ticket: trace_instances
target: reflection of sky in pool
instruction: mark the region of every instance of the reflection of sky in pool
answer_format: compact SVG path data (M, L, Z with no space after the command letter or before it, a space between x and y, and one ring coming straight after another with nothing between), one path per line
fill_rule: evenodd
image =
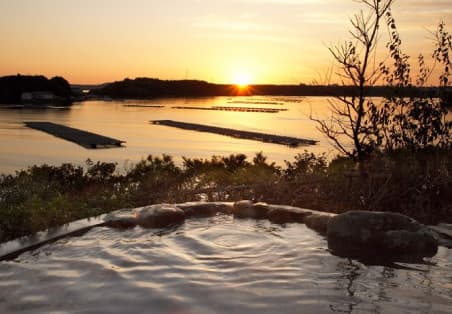
M326 250L326 240L304 225L294 224L279 226L266 221L240 220L221 215L213 218L201 219L189 219L180 227L167 231L137 228L121 231L105 228L96 228L81 237L68 238L24 254L14 261L0 263L0 313L244 313L452 313L452 254L443 246L432 260L435 265L407 265L414 270L403 270L380 266L369 266L333 256Z

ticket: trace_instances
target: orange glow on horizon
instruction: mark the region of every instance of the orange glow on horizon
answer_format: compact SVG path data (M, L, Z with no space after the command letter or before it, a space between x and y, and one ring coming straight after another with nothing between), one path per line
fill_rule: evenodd
M97 84L123 80L125 78L148 77L166 80L195 79L217 84L232 84L238 88L259 84L342 83L342 78L327 76L333 59L327 48L338 41L349 40L349 17L360 10L359 4L349 1L332 0L325 8L325 1L266 0L204 1L163 0L145 1L108 1L108 7L105 0L75 1L63 1L45 0L37 1L17 0L13 1L0 1L0 31L2 42L0 53L0 76L21 74L28 75L62 76L73 84ZM450 31L452 19L445 0L426 3L419 1L396 1L393 9L407 54L413 56L421 53L429 57L433 48L427 29L434 30L438 20L444 20ZM386 34L382 28L380 50L386 56Z
M234 73L233 79L233 83L240 89L246 89L252 83L252 79L250 74L247 72L243 71L239 71L239 72Z

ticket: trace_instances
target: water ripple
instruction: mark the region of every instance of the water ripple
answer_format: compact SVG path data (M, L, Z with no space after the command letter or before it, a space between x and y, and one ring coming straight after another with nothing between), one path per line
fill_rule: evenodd
M366 266L360 263L332 256L326 251L326 240L302 225L290 224L284 226L274 225L266 221L236 220L229 215L212 218L187 220L185 224L171 230L149 230L138 228L122 231L105 228L97 228L82 236L61 240L32 252L24 253L14 261L0 263L0 313L47 313L51 312L74 313L281 313L384 313L388 312L433 313L452 313L452 257L449 250L442 247L433 261L435 265L409 265L416 270L403 270L380 266Z

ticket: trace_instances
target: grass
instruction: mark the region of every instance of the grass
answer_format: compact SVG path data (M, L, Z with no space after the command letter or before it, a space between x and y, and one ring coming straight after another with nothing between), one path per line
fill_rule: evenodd
M0 175L0 242L5 241L51 227L118 209L142 206L162 202L180 202L204 199L211 201L232 201L246 199L291 205L338 213L350 210L373 210L402 212L425 223L452 222L452 186L451 181L452 155L450 150L431 148L414 153L404 150L388 153L375 154L363 163L357 163L348 158L339 157L329 162L324 155L317 156L307 152L298 155L282 168L270 163L260 152L250 161L243 153L225 157L215 156L210 159L196 159L184 158L182 166L177 166L170 156L164 155L160 157L150 156L121 174L115 163L93 162L88 160L85 168L65 163L60 166L32 166L13 175Z

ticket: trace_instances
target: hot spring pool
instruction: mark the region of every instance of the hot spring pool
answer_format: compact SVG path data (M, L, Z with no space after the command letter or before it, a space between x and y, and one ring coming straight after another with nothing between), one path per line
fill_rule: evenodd
M14 261L0 263L0 313L335 313L452 313L452 253L442 246L430 265L397 264L401 267L366 266L358 262L336 257L328 253L326 240L302 224L275 225L267 221L239 220L227 215L220 215L212 218L188 219L183 225L169 230L136 228L123 231L102 227L95 228L82 236L63 239L34 251L23 254Z

